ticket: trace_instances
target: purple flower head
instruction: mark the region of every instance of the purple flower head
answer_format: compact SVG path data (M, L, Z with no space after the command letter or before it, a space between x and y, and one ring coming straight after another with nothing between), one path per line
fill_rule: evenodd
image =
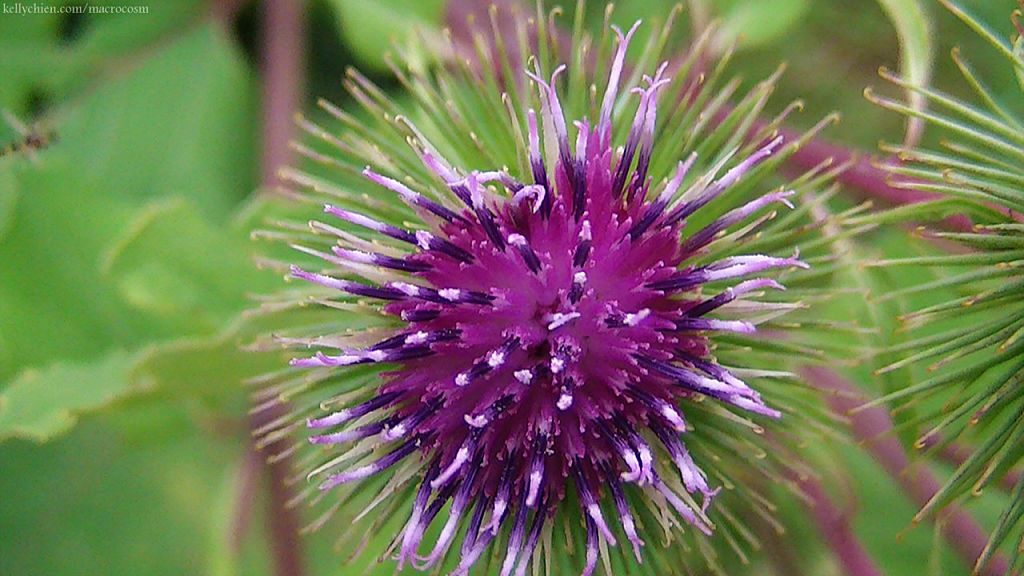
M384 195L395 195L419 216L421 224L398 224L328 203L317 227L338 241L328 252L296 246L328 263L323 273L292 266L290 275L346 295L392 319L391 327L360 348L310 339L320 351L292 359L293 367L325 371L362 370L364 387L346 390L344 406L324 406L307 420L308 441L339 453L311 474L321 493L367 481L389 492L407 491L406 519L391 549L399 567L410 564L421 571L446 565L452 574L464 574L497 549L498 575L525 574L551 520L562 511L574 511L583 535L582 574L592 574L603 546L627 546L642 563L645 528L639 518L656 509L665 521L710 535L714 526L706 511L718 488L687 450L687 405L716 401L733 413L775 418L781 415L730 369L718 364L711 352L719 335L748 336L760 320L721 314L724 306L761 310L743 297L784 288L768 276L784 269L808 266L798 258L739 253L708 260L713 242L773 204L791 207L789 190L763 194L707 219L700 217L782 146L782 138L768 138L746 156L720 155L706 172L696 175L697 153L681 155L675 168L658 180L650 175L661 92L670 84L664 64L629 92L620 94L627 48L634 29L619 33L595 125L584 118L569 124L559 95L563 66L549 76L526 72L539 93L538 108L525 110L524 173L489 164L459 166L450 162L413 127L412 149L432 181L397 180L367 166L362 174ZM613 130L620 103L631 100L637 104L624 139ZM359 229L379 235L383 242L363 241L345 230ZM441 191L428 197L412 186Z

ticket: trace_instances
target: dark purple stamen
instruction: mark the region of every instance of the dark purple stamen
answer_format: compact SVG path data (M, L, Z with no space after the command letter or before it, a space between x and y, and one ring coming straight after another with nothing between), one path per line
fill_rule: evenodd
M397 181L374 173L368 167L362 172L365 176L376 183L397 193L406 202L424 209L433 214L451 223L458 221L468 225L468 222L466 219L449 209L413 191L404 185Z
M639 143L640 132L642 128L642 120L646 104L646 96L643 95L636 116L626 139L622 155L616 167L612 189L615 198L620 198L629 175L631 166L635 152Z
M397 270L405 272L423 272L431 269L434 267L428 263L412 261L401 258L396 258L374 253L370 253L344 249L336 246L331 248L334 254L343 259L351 261L374 265L379 267Z
M776 418L781 415L778 411L770 409L763 405L758 395L745 386L741 387L734 384L707 377L674 365L637 354L633 354L639 365L647 369L665 376L682 388L705 395L747 410Z
M784 139L780 136L752 154L717 180L702 193L691 201L685 202L671 212L663 221L663 226L672 226L688 217L701 208L738 180L741 176L772 154L775 149Z
M475 291L450 288L445 288L438 290L401 282L390 282L388 288L406 296L438 304L473 304L483 306L490 305L495 297Z
M566 125L560 103L555 90L555 83L558 75L565 70L566 65L559 65L552 74L549 82L545 82L538 76L527 72L528 76L540 86L544 97L542 102L545 106L544 114L555 130L558 147L559 162L565 172L567 180L569 181L570 197L575 199L573 206L573 214L577 218L582 214L583 208L584 188L583 175L584 169L582 164L577 164L574 160L570 148Z
M586 282L587 281L586 272L578 271L573 274L573 281L568 295L570 303L576 304L580 301L584 294Z
M415 309L411 310L405 310L401 311L400 316L403 321L410 323L422 323L429 322L435 319L440 315L441 311L434 309Z
M575 123L578 130L576 146L576 156L569 162L570 186L573 192L573 218L578 221L582 216L585 208L586 190L586 180L585 176L586 164L586 152L589 130L588 124L584 121Z
M347 366L363 364L401 362L428 356L434 353L428 345L416 345L386 350L374 350L356 351L335 356L330 356L318 351L313 357L305 358L296 358L289 361L292 366L310 367L317 366Z
M585 566L581 576L590 576L595 569L598 556L598 529L593 519L588 515L583 515L586 536L585 557Z
M633 449L608 423L603 420L597 420L595 423L600 434L612 447L615 452L621 457L628 469L622 472L622 480L629 482L638 482L641 477L641 471L640 464L637 453Z
M590 484L585 478L578 465L574 463L571 468L580 502L583 513L588 516L595 524L598 530L610 546L615 546L617 543L615 537L611 532L602 514L596 498L590 488Z
M794 192L780 192L763 196L745 205L730 212L703 228L684 240L682 244L683 251L694 252L702 248L714 239L715 235L745 218L757 210L773 202L780 202L792 209L793 205L785 199Z
M472 457L472 464L468 467L468 471L458 482L459 487L452 501L448 519L441 531L433 549L426 557L417 557L418 563L413 562L420 571L428 569L439 560L446 550L449 543L455 535L458 523L467 504L469 503L482 456L478 453Z
M748 390L748 395L757 396L757 393L749 388L746 384L734 376L730 371L723 367L694 357L684 352L677 351L676 356L683 362L707 374L713 378L730 384L735 388Z
M650 448L641 436L619 415L615 415L612 419L616 432L630 448L635 454L639 462L640 473L638 478L635 482L639 485L651 482L653 477L653 456ZM626 480L625 475L622 480Z
M458 567L451 574L451 576L466 576L470 568L479 558L487 547L495 537L494 533L487 531L478 534L476 540L471 548L461 553ZM486 503L486 497L482 500Z
M480 429L471 428L469 433L466 438L449 463L432 483L435 489L450 481L454 478L459 476L460 471L476 452L477 446L481 433Z
M627 236L634 241L648 229L662 214L667 203L659 199L648 206L643 215L627 232Z
M436 412L443 404L443 400L439 395L428 401L418 409L399 421L390 425L383 436L383 440L388 441L392 441L404 437L411 431L415 430L422 421Z
M294 265L289 268L292 276L355 295L384 300L400 300L405 298L404 294L396 290L385 287L374 287L345 280L338 279L319 274L309 273Z
M625 392L642 402L650 411L652 414L669 423L672 428L678 432L685 432L685 423L678 411L672 404L653 395L635 386L629 386Z
M742 321L733 321L714 319L684 317L674 321L675 329L679 331L707 331L711 330L724 331L729 331L743 333L753 333L756 329L750 322Z
M450 183L449 187L456 196L470 209L474 209L474 205L470 191L466 184L459 182L461 183Z
M548 513L549 499L547 495L543 495L538 504L523 551L521 558L514 576L524 576L529 565L528 561L532 556L538 542Z
M464 556L471 551L478 540L480 535L480 529L484 515L488 506L489 500L486 498L479 498L476 503L460 549L460 556Z
M591 226L588 221L583 221L580 231L577 238L577 244L574 250L573 261L574 268L582 268L588 258L592 245L592 235Z
M353 441L375 435L382 431L387 424L386 420L369 424L350 430L323 435L309 436L308 441L312 444L335 444Z
M307 420L307 427L312 428L318 428L335 426L360 417L392 404L404 393L396 390L378 395L363 403L353 407L340 410L329 415L321 418Z
M381 350L387 350L403 346L413 346L453 340L459 337L461 331L457 329L443 329L429 332L422 331L400 334L382 341L374 345L367 349L368 351Z
M541 263L537 255L529 244L525 237L519 234L513 234L508 237L508 243L514 246L531 272L535 273L539 272Z
M459 387L465 387L481 376L502 365L508 360L508 356L520 343L520 339L514 336L506 339L503 344L475 362L469 370L457 374L454 380L455 385Z
M500 528L501 521L504 517L508 506L514 479L515 466L518 462L517 456L517 452L513 451L507 457L503 468L495 495L490 523L482 529L485 531L490 531L496 534Z
M631 188L628 200L629 204L635 201L639 193L646 186L647 174L653 146L653 138L656 118L657 102L657 93L659 89L669 84L669 80L663 80L662 76L669 62L664 62L657 71L654 78L644 77L649 85L645 93L647 100L647 106L645 111L642 138L636 166L631 182Z
M389 237L412 244L416 244L416 239L413 233L395 226L380 222L358 213L338 208L327 203L324 207L324 211L346 221L377 232Z
M469 263L473 261L473 255L448 241L423 230L418 230L414 232L374 220L366 216L350 211L341 209L328 204L324 206L324 211L346 221L380 233L384 235L419 247L424 250L434 250L463 262Z
M683 291L689 290L694 288L709 281L708 267L699 267L688 270L676 275L663 280L648 283L644 286L650 289L664 292Z
M529 157L534 184L541 186L546 192L541 203L540 212L543 218L546 219L550 217L552 205L553 204L549 187L546 168L540 152L539 140L535 112L529 109L527 116L528 120L529 152Z
M696 153L691 153L685 162L680 162L677 166L676 173L656 199L645 207L643 214L630 229L627 234L630 240L634 241L651 227L663 213L668 204L681 185L685 176L697 159Z
M541 487L544 479L544 460L548 445L548 436L542 433L537 435L534 441L532 460L529 467L529 475L527 481L527 489L523 492L525 507L533 507L536 503L541 491Z
M404 558L412 561L414 566L418 568L420 557L415 554L415 548L422 536L422 532L430 525L442 509L452 497L459 486L458 484L453 483L445 486L439 490L437 495L430 503L422 515L422 519L419 524L420 527L416 536L415 542L408 546L408 550L404 554ZM431 488L433 476L424 478L422 485L427 486L428 494L434 490Z
M686 315L692 317L697 317L702 316L728 303L733 301L739 296L754 289L763 288L773 288L779 290L784 290L782 286L773 280L767 279L755 279L742 282L734 287L728 287L722 292L711 298L703 301L686 311Z
M501 568L500 576L508 576L514 567L522 545L526 527L527 514L529 510L527 506L521 505L517 507L507 546L507 550L504 561Z
M483 201L478 182L474 173L470 173L464 181L449 183L450 189L475 213L478 222L494 245L501 251L505 251L505 244L495 220L495 216Z
M699 469L693 461L679 437L664 427L656 423L650 428L660 440L675 465L686 490L690 493L700 492L704 497L704 508L706 508L710 498L716 491L710 490L706 480Z
M660 374L693 391L721 399L725 398L729 391L727 384L700 375L680 367L640 354L633 354L639 365L644 368Z
M472 263L474 259L473 255L448 241L440 239L426 232L416 232L417 244L422 248L436 251L444 254L465 263Z
M412 513L402 535L402 543L397 557L399 570L403 567L406 561L413 559L417 547L422 538L425 528L429 524L433 517L426 518L425 514L432 491L429 484L436 476L439 470L439 458L435 457L431 462L417 491L414 501Z
M630 542L637 561L642 563L640 549L644 544L637 534L634 520L619 479L610 468L605 463L600 466L607 487L611 493L614 504L622 526L627 538Z
M378 473L392 466L410 454L416 449L423 438L418 436L409 439L391 452L372 463L355 469L332 475L318 487L322 491L328 490L334 487L351 481L365 478Z

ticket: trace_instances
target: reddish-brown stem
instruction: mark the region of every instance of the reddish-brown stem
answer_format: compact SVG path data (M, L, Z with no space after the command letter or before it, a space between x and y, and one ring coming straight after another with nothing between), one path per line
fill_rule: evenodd
M230 25L238 13L243 7L247 0L215 0L209 4L209 12L211 17L215 20L225 25Z
M919 506L923 506L937 493L941 485L937 478L924 466L911 466L905 453L893 433L893 425L888 413L881 407L867 408L851 413L854 409L863 405L866 399L851 383L828 368L820 367L805 367L801 373L808 382L829 394L828 399L830 406L837 414L849 416L851 429L854 435L889 476L898 483L906 495ZM962 560L970 566L974 565L987 544L987 536L980 526L958 505L950 505L945 508L939 525L942 536ZM1007 560L1001 554L994 554L978 574L985 576L1003 576L1007 570Z
M851 529L848 516L834 505L818 482L810 478L794 478L803 493L810 499L809 506L811 514L818 526L822 538L832 551L847 576L882 576L872 559Z
M786 160L786 168L798 173L808 172L830 159L833 165L847 165L847 168L835 177L855 199L877 202L884 207L895 207L919 203L937 199L943 196L904 186L895 186L891 183L889 171L885 170L885 165L899 162L898 158L879 159L873 158L868 154L830 143L816 136L803 144ZM973 230L973 223L965 214L948 216L942 223L945 228L956 231L968 232ZM766 120L756 120L751 127L746 137L751 140L761 137L768 124ZM798 131L782 127L777 130L787 142L797 141L803 135ZM988 206L1005 213L1018 222L1024 222L1024 214L1013 212L995 205ZM724 119L732 109L725 105L715 118Z
M289 143L294 135L293 116L301 104L305 65L304 59L305 39L303 2L296 0L266 0L263 5L262 44L262 181L264 185L271 186L278 184L276 171L290 161Z
M893 186L890 182L888 172L878 164L886 161L872 159L869 155L829 143L819 138L813 138L798 149L787 160L787 167L800 172L810 170L830 158L837 165L847 164L848 168L835 177L855 199L873 201L885 206L892 207L920 203L939 198L936 195L913 189ZM946 218L943 223L946 228L958 231L970 231L974 228L971 220L966 215L955 215ZM798 132L786 129L779 130L788 142L800 137ZM897 162L892 159L888 162Z
M948 442L938 450L937 456L946 462L954 466L958 467L964 464L971 454L968 449L954 442ZM1008 493L1014 491L1022 476L1021 470L1016 468L1008 471L998 482L998 487L1002 490ZM938 439L933 436L925 438L926 442L922 449L927 449L936 444Z
M262 151L261 168L263 185L271 186L277 185L276 171L289 162L289 143L294 133L293 114L300 107L303 82L305 33L304 28L304 4L297 0L267 0L263 3L261 44L262 52ZM270 540L274 575L279 576L300 576L304 574L299 536L299 518L295 510L287 506L291 496L287 480L291 472L291 459L281 458L272 463L262 460L268 487L268 509L267 526ZM280 416L283 409L279 404L251 416L250 429L256 431L270 421ZM265 455L281 452L287 447L272 444L264 447Z
M240 468L235 491L235 505L233 515L229 524L227 538L231 552L236 554L240 552L245 533L248 526L252 508L251 504L256 491L264 457L255 447L250 445L248 449L244 460Z
M299 535L300 523L297 512L287 504L292 497L287 478L291 475L291 460L287 458L279 458L272 462L268 461L267 456L284 452L288 447L287 441L281 440L261 447L262 452L258 454L268 495L266 526L268 533L274 576L302 576L304 573ZM283 416L283 405L273 404L252 414L249 421L250 429L254 431L264 427L270 422Z

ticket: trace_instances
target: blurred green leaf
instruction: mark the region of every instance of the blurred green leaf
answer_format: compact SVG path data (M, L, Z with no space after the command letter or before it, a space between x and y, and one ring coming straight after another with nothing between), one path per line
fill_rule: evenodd
M15 186L15 179L12 173L10 162L5 162L0 159L0 243L2 243L5 233L11 225L13 220L17 201L17 194Z
M195 28L91 93L76 106L66 109L58 143L38 153L37 161L17 153L0 159L0 196L5 212L1 212L0 263L0 352L0 383L28 365L46 366L60 360L82 362L115 348L136 348L148 341L212 330L214 322L245 306L239 285L233 302L222 288L244 265L227 265L221 278L216 271L205 274L217 289L202 289L207 316L180 314L170 322L152 322L153 315L139 315L139 301L131 302L130 274L139 277L138 260L146 258L139 242L125 245L125 226L136 206L153 198L182 195L193 199L204 217L225 218L237 201L251 190L252 100L248 72L241 57L216 26ZM225 266L225 259L244 262L249 247L203 231L196 218L179 218L178 240L149 257L163 257L172 246L213 266ZM218 245L218 257L202 256ZM192 235L200 242L182 244ZM134 296L141 299L138 285Z
M238 413L245 409L240 381L276 367L262 355L246 353L238 349L234 328L230 326L224 333L213 338L184 339L153 346L134 359L120 352L95 365L90 361L61 363L40 373L30 369L22 373L0 397L0 440L15 435L43 441L68 430L79 413L96 410L121 397L156 388L165 392L157 397L183 400L199 398L198 403L209 409ZM249 303L244 296L246 291L260 287L261 275L248 260L245 241L207 224L182 200L174 200L145 209L130 228L130 233L105 254L102 268L127 306L135 309L134 320L154 326L165 325L181 334L216 332ZM208 246L218 246L217 252L207 253Z
M76 180L73 164L64 158L47 162L45 168L11 157L20 163L11 169L17 203L7 222L5 234L0 239L0 340L6 342L6 355L0 366L0 383L27 366L52 364L56 360L83 361L121 343L135 342L145 331L135 323L99 274L97 260L105 244L114 238L126 208Z
M1013 51L1019 61L1024 62L1024 35L1015 39ZM1015 66L1014 70L1018 83L1020 86L1022 91L1024 91L1024 69Z
M41 370L26 370L0 394L0 441L13 436L43 442L65 432L73 426L80 414L108 405L130 391L142 391L148 386L145 380L130 381L127 373L132 357L124 351L116 351L97 361L76 363L60 362Z
M233 524L236 520L236 508L240 499L253 496L242 492L245 488L245 482L240 481L240 477L247 473L256 474L256 470L246 470L251 458L247 457L233 466L228 468L214 493L210 517L210 525L208 547L208 576L234 576L240 573L240 550L236 549L236 544ZM253 477L249 482L256 482Z
M674 0L643 0L632 2L615 2L610 22L627 31L638 19L650 24L647 20L653 15L658 14L662 21L676 3ZM588 3L588 9L592 18L591 25L597 30L604 17L605 9L605 4L598 2Z
M0 61L0 104L19 115L31 112L30 107L64 99L79 91L98 75L126 65L137 59L137 52L167 39L203 13L203 3L196 0L153 0L146 3L150 13L135 15L87 14L7 14L0 18L0 51L4 56ZM51 0L30 3L34 5L65 6L67 2Z
M170 401L186 403L201 416L205 413L214 418L245 413L247 393L243 381L286 366L282 355L245 350L242 345L247 341L244 319L233 324L222 333L210 338L184 339L152 347L140 356L138 363L132 367L131 378L136 381L152 383L155 395Z
M228 537L216 531L211 515L223 511L217 507L217 485L245 450L243 439L235 435L215 441L186 432L156 447L129 444L101 420L91 419L63 437L42 446L16 440L0 444L0 467L3 471L3 503L0 513L0 575L73 574L80 576L173 576L201 574L208 568L207 553L210 539ZM260 547L248 547L239 574L265 574L267 569ZM261 523L259 499L254 501L254 524Z
M915 510L914 503L872 458L862 450L852 446L836 446L847 466L847 484L839 488L848 491L840 504L840 508L857 512L852 518L852 525L860 541L874 558L884 574L901 575L921 575L931 573L925 570L926 560L930 553L937 553L939 557L934 559L941 568L938 574L966 574L962 563L956 558L949 547L934 541L932 532L926 525L916 526L909 521Z
M146 59L127 75L116 77L95 89L83 103L68 113L68 119L60 127L60 152L68 157L78 159L76 180L93 185L106 196L131 200L145 200L177 194L193 200L209 217L222 218L257 185L253 168L255 99L253 80L240 53L218 25L208 24L192 30Z
M44 441L67 431L80 416L152 387L144 372L128 373L135 359L122 350L140 350L148 343L219 332L247 303L245 292L259 289L259 274L249 261L250 245L240 232L216 228L208 218L224 219L251 187L251 85L245 63L216 26L197 28L138 64L130 73L99 86L78 106L69 109L60 130L60 141L34 159L18 154L0 159L0 297L0 382L18 373L0 397L0 439L18 436ZM241 399L237 376L216 378ZM134 206L155 198L172 198L136 210ZM177 386L182 382L168 379L162 385Z
M245 413L246 399L245 380L280 367L284 362L278 355L245 351L240 346L242 320L233 324L222 333L210 338L183 339L149 347L136 353L117 351L94 361L76 362L58 362L44 369L25 369L0 395L0 442L13 437L45 442L67 432L81 415L98 411L129 398L127 419L114 421L126 432L140 438L162 430L172 436L181 434L186 427L211 430L220 426L219 419ZM177 406L171 426L159 416L153 423L132 418L132 414L153 415L146 410L150 405L165 410L170 406Z
M716 18L719 22L715 42L715 50L720 52L735 45L738 50L749 50L761 48L787 38L788 34L805 20L814 4L811 0L765 0L758 2L743 0L689 0L678 18L682 23L688 20L700 24ZM675 0L644 0L640 1L615 3L611 22L626 30L639 19L648 24L656 20L663 20L679 2ZM603 2L589 4L593 15L603 17ZM778 61L772 61L771 67L778 66Z
M740 0L721 0L715 3L716 12L722 20L718 40L723 48L737 41L739 49L753 49L777 41L787 34L807 13L814 4L809 0L764 0L757 2L748 2Z
M53 89L63 76L61 68L57 66L57 29L59 22L57 15L44 14L32 17L18 16L0 18L0 50L4 55L0 62L0 103L18 114L26 112L29 96L34 92ZM44 63L53 65L40 65Z
M889 18L896 30L900 46L900 73L913 84L919 86L928 86L931 77L933 58L932 37L932 25L927 12L918 0L877 0ZM920 120L909 119L907 125L906 142L916 142L923 127ZM923 110L927 102L921 94L907 90L908 102L914 110Z
M198 213L193 205L179 198L173 198L144 207L133 218L126 234L105 253L101 262L102 272L112 280L114 288L129 306L153 322L173 326L182 334L219 331L234 314L250 305L245 298L246 292L257 292L274 284L254 266L249 256L251 245L247 238L231 231L215 227Z
M149 11L145 14L85 14L78 17L77 30L64 30L63 36L71 36L63 41L69 48L85 53L94 61L108 59L105 66L116 66L136 57L132 53L165 42L202 23L208 15L209 5L201 0L148 0L145 5ZM115 4L132 6L131 1L121 0ZM66 5L66 0L50 0L55 3Z
M149 346L133 354L112 376L107 385L111 394L111 401L80 410L76 414L99 413L128 440L137 445L161 445L200 430L214 437L228 431L247 435L246 414L250 390L244 385L246 380L280 368L286 360L277 354L247 351L239 344L248 340L246 320L231 323L222 333L209 337L184 338ZM81 382L87 375L81 366L70 366L63 386ZM65 400L50 398L51 410L57 411ZM67 431L68 427L53 430L45 441ZM24 412L27 399L18 398L18 408ZM55 394L59 392L60 382L54 384ZM103 410L114 406L117 410Z
M394 43L402 41L417 28L426 31L437 30L442 20L444 0L362 0L357 2L349 0L329 0L334 9L342 37L358 60L361 67L377 71L386 69L385 54L390 52Z

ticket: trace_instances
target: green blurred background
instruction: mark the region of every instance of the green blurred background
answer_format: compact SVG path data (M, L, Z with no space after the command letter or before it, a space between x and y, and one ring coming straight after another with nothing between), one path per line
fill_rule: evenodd
M290 109L311 111L318 96L352 108L340 82L346 67L355 65L397 98L403 97L388 73L382 54L417 27L436 31L472 2L435 0L323 0L298 3L300 26L288 26L286 3L238 1L109 0L102 5L145 7L145 14L16 14L11 11L75 5L63 2L4 2L0 20L0 107L48 142L44 147L29 146L19 125L0 124L0 144L8 148L0 162L0 575L113 574L258 574L271 572L265 476L251 447L244 378L275 367L238 349L243 311L253 305L251 295L275 291L281 278L256 268L249 233L265 212L258 191L285 157L279 125L290 125ZM871 105L861 95L868 84L895 95L877 76L878 66L900 67L901 55L897 27L877 1L857 0L706 0L692 2L700 20L722 19L722 46L739 39L732 67L748 87L787 62L772 112L801 97L807 109L791 118L794 127L808 127L830 111L840 111L844 120L825 133L829 141L871 153L879 141L901 141L904 121ZM967 572L937 541L931 525L909 526L915 507L868 457L851 446L827 445L844 456L850 481L835 492L860 537L886 574ZM949 49L960 45L981 73L1011 82L982 45L936 3L920 2L931 21L936 83L957 91ZM803 574L840 574L811 525L786 536L769 555L788 555ZM303 539L303 563L309 574L347 574L329 533ZM994 28L1004 30L1013 1L977 0L962 3ZM668 10L674 1L628 0L615 13L620 24ZM271 73L267 54L296 55L297 67ZM885 251L902 240L898 234L871 238L871 250ZM990 528L998 511L997 503L981 504L981 523ZM750 573L776 574L779 562L755 564ZM782 510L799 527L804 510ZM369 544L383 549L391 537L386 533ZM603 7L591 1L596 26Z

